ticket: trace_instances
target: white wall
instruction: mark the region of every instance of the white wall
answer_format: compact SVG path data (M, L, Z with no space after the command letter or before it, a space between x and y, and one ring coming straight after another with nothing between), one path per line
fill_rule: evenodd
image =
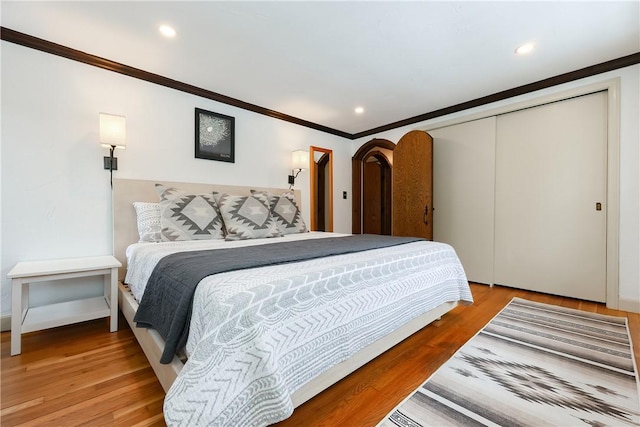
M116 152L119 162L118 177L244 185L286 186L290 151L312 145L333 149L334 157L334 230L341 232L351 232L351 155L364 143L375 137L398 141L408 130L432 127L447 120L616 77L621 79L620 196L620 303L639 308L640 304L640 64L470 110L367 137L351 142L341 138L47 54L2 41L0 46L2 56L1 83L0 186L2 315L10 313L10 282L5 276L17 261L105 254L112 251L111 204L107 170L102 170L102 157L109 153L98 145L98 112L124 114L127 118L127 150ZM194 107L234 116L236 120L236 162L231 164L194 158ZM32 295L34 305L98 293L100 285L85 289L79 284L69 289L47 287ZM303 208L305 219L309 219L308 175L303 171L296 180L296 187L303 190ZM342 191L348 191L348 200L342 200Z
M361 146L373 138L384 138L396 143L407 131L415 129L434 129L454 119L463 119L468 116L517 103L615 78L620 78L620 180L619 265L619 301L621 309L640 312L640 64L572 82L468 110L359 139L352 142L352 154Z
M351 199L342 200L342 191L351 191L351 143L345 139L65 59L2 41L2 56L1 197L1 239L2 314L9 314L11 287L6 275L17 261L112 254L111 198L108 172L103 169L103 157L109 152L98 144L98 112L126 115L127 124L127 150L116 150L119 169L113 176L125 178L279 187L287 188L287 176L290 172L290 152L313 145L334 150L334 231L351 232ZM194 111L196 107L235 117L236 160L234 164L194 158ZM69 287L41 286L32 293L32 305L68 300L78 296L99 294L101 285L97 282L87 288L79 283ZM309 174L303 171L296 181L296 188L301 189L305 221L309 221Z

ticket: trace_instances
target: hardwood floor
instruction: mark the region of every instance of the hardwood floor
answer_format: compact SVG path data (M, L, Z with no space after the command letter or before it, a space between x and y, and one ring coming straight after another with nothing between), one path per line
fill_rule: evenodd
M164 393L126 323L121 316L119 332L110 333L105 319L23 335L21 355L10 357L10 333L1 333L0 422L1 426L163 426L162 405ZM292 417L276 425L280 427L307 426L373 426L429 376L515 296L541 302L605 314L627 316L634 345L636 365L640 365L640 315L610 310L600 304L506 288L472 284L475 303L470 306L461 306L403 342L295 410Z

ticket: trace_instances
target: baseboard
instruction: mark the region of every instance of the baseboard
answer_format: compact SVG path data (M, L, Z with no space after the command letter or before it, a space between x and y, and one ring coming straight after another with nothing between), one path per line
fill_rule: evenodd
M626 299L620 298L619 300L619 304L618 309L622 311L624 311L636 313L640 313L640 301L636 300Z
M11 315L7 314L8 315L4 315L0 316L0 331L3 332L10 331L11 329Z

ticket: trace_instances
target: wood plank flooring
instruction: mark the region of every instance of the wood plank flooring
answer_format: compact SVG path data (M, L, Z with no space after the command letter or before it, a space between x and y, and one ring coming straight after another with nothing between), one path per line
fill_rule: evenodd
M1 333L0 406L0 425L4 426L163 426L162 405L164 393L126 323L121 315L119 332L110 333L105 319L23 335L21 355L10 357L10 333ZM460 306L438 321L422 330L295 410L293 416L276 425L280 427L308 426L373 426L449 358L515 296L541 302L605 314L627 316L634 344L636 364L640 365L640 315L610 310L600 304L506 288L472 284L475 303L470 306Z

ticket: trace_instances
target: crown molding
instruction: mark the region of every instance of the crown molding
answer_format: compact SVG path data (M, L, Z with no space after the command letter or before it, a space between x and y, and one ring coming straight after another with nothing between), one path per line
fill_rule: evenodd
M325 126L227 96L107 59L42 39L4 27L0 27L0 39L9 42L121 74L222 103L277 119L348 139L353 140L454 113L573 81L640 63L640 52L545 79L426 113L353 134Z
M195 86L136 68L88 53L74 49L4 27L0 27L0 39L26 47L69 59L128 76L208 99L267 116L345 138L351 140L352 134L315 123L230 97Z
M640 63L640 51L633 54L577 70L552 77L496 93L427 113L354 134L351 138L355 139L380 133L386 131L466 110L517 96L533 92L606 72L611 71Z

